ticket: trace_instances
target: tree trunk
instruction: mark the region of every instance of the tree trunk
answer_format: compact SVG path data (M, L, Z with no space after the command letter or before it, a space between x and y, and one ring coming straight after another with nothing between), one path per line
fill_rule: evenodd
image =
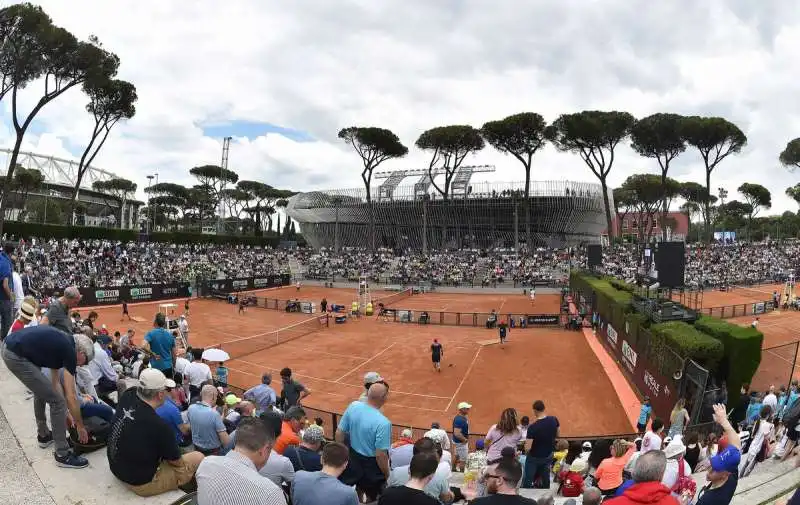
M667 239L666 220L668 211L667 204L666 186L667 172L666 170L662 170L661 182L662 192L662 199L661 206L662 210L661 215L660 224L662 232L662 241L666 241Z
M706 185L707 193L706 198L704 204L706 210L704 218L706 231L706 239L707 243L711 244L713 237L713 231L711 227L710 212L710 201L711 195L710 186L711 172L706 168Z
M74 212L76 204L78 199L80 186L80 180L77 180L73 189L71 198L67 206L67 212L70 225L71 227L74 223Z
M13 173L7 173L6 184L3 184L2 191L2 200L0 200L0 236L2 236L6 212L9 200L9 196L11 191L11 185L10 181L13 180ZM18 133L11 155L8 166L9 170L16 166L20 148L23 136Z
M530 181L531 177L530 170L530 165L526 167L525 192L525 205L522 207L525 213L526 241L526 248L529 253L532 249L532 241L530 221Z
M376 249L376 241L375 216L374 207L372 203L369 186L366 187L367 193L367 203L369 208L370 220L370 251L374 253Z
M606 216L607 226L607 232L609 239L609 245L612 245L612 240L615 236L611 214L611 210L606 179L604 176L600 180L602 192L603 194L604 208Z

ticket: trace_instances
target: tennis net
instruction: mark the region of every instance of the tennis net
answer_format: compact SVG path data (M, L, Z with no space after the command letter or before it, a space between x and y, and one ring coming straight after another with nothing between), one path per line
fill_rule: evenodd
M329 326L328 321L328 316L324 314L322 315L313 317L295 324L251 337L237 339L221 343L217 347L227 352L232 360L241 357L285 343L321 330Z
M413 292L411 288L409 288L402 291L381 297L374 299L373 302L374 305L378 305L380 303L387 307L389 307L399 301L408 298L412 296Z

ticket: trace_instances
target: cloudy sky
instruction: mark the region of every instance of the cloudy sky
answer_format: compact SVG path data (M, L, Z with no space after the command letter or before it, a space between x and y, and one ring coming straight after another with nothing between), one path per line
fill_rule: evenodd
M427 156L412 147L423 130L444 124L480 124L522 111L538 112L551 122L561 113L591 109L628 111L639 117L658 112L723 116L738 124L750 139L741 155L724 160L713 176L712 186L725 186L732 195L742 182L761 182L773 192L773 211L797 210L783 190L800 179L782 168L776 158L788 140L800 136L800 102L795 95L800 70L800 10L791 2L739 0L672 1L616 0L435 0L297 0L292 2L177 0L135 2L89 1L46 0L40 3L56 22L83 39L93 34L121 57L120 77L136 84L139 96L136 118L116 129L94 164L146 186L146 175L158 172L161 181L194 184L187 171L193 166L220 163L222 137L233 136L229 166L244 179L256 179L281 188L298 190L359 187L360 159L335 137L339 129L348 125L381 126L393 130L412 151L406 159L385 163L384 168L426 167ZM24 150L75 159L81 152L93 125L84 110L86 98L76 89L46 107L25 139ZM577 155L562 154L549 147L535 157L534 180L594 180ZM488 148L467 160L472 164L495 164L498 171L481 178L508 182L524 178L519 163ZM633 172L657 171L656 161L637 157L625 143L610 178L614 186ZM671 173L680 180L704 181L699 155L688 149ZM5 102L5 120L0 133L0 144L13 144ZM31 85L22 101L29 104L43 88Z

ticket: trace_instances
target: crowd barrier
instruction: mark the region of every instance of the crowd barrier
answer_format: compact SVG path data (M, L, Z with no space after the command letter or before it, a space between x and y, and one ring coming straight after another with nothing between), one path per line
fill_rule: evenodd
M488 321L491 313L483 312L449 312L401 309L385 309L384 316L393 322L423 324L475 327L489 327ZM512 328L559 326L566 326L568 322L568 316L564 314L495 314L498 322L506 321ZM496 324L491 327L496 327Z
M767 301L752 303L744 303L725 306L704 308L696 309L703 315L724 319L752 315L760 315L771 311L776 308L773 301L769 300Z
M568 285L567 281L561 281L546 279L536 279L524 282L511 280L504 282L491 281L493 282L469 281L458 282L446 281L416 280L412 281L408 279L397 277L378 276L380 277L370 276L369 281L374 285L397 285L428 284L434 287L455 287L478 288L546 288L559 289ZM325 282L340 282L359 283L360 276L344 275L335 275L327 276L304 274L303 279Z
M130 303L136 303L165 300L179 298L189 298L192 294L191 285L187 282L168 284L146 284L126 286L96 287L79 288L82 297L78 307L88 307L104 305L117 305L123 302ZM45 290L41 292L43 297L60 296L64 291L50 290Z

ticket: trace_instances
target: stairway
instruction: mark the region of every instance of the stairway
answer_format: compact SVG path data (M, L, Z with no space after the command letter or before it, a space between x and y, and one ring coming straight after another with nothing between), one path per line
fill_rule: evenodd
M298 279L303 278L305 270L295 256L290 256L288 263L289 267L292 277Z
M480 258L476 266L475 274L472 280L473 286L482 286L482 282L486 275L491 270L493 266L492 262L490 258Z

